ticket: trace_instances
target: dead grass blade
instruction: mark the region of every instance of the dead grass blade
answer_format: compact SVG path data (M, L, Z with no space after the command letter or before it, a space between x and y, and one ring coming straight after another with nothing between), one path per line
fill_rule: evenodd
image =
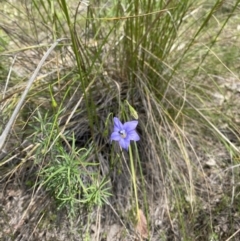
M53 44L52 45L45 54L39 63L33 74L29 80L27 85L22 95L22 96L14 110L12 115L5 128L1 136L0 137L0 150L2 149L5 143L6 139L13 124L20 110L29 91L36 77L42 66L46 60L49 55L58 44L64 39L62 38L63 39L59 39Z
M141 238L146 239L148 238L148 234L147 221L145 216L142 210L140 208L138 211L137 221L136 228L135 226L136 231L140 236Z

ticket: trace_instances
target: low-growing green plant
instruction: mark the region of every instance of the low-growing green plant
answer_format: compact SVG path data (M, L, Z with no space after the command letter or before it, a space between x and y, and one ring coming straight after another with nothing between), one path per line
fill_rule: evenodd
M37 153L35 162L40 166L39 176L39 180L38 184L42 185L44 189L50 193L52 197L56 200L59 208L65 207L69 210L70 214L75 214L76 210L83 204L90 208L96 205L101 206L106 203L108 198L111 194L109 191L109 187L106 187L108 181L106 177L101 180L99 178L98 172L90 170L95 166L100 164L93 162L88 158L92 155L93 147L92 143L89 143L88 149L84 148L77 148L76 143L76 138L73 136L66 139L61 135L59 137L59 131L46 113L43 118L39 111L38 114L39 118L35 117L36 121L34 124L36 137L39 141L39 145L37 149ZM49 149L53 140L56 143Z

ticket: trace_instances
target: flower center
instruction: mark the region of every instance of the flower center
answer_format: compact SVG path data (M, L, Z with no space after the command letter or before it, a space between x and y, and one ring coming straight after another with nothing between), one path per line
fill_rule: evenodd
M119 133L120 134L122 138L126 138L126 134L125 130L120 130Z

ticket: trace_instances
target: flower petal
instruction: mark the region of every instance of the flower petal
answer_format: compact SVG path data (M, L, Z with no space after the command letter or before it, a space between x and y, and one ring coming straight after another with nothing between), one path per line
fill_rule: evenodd
M127 134L127 138L125 139L129 139L127 140L131 141L129 140L138 141L140 140L140 138L138 134L135 130L131 130L133 131L129 131Z
M134 120L134 121L125 122L123 126L124 129L127 133L133 130L135 130L138 124L138 121Z
M124 149L128 150L128 148L130 144L130 140L125 139L121 138L119 142L120 146Z
M112 136L110 138L112 142L112 140L116 141L120 141L122 138L120 134L118 133L120 132L114 132L110 135Z
M114 131L116 132L124 129L123 126L123 125L120 120L116 117L114 117Z

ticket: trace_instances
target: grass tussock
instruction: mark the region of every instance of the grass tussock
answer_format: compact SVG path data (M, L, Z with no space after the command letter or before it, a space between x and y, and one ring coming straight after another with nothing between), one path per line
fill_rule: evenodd
M165 1L136 0L128 1L50 1L34 0L30 2L5 1L0 7L1 20L0 29L0 109L1 133L6 133L6 140L0 136L1 151L0 155L1 219L0 237L6 240L132 240L227 240L238 240L239 230L239 115L238 111L239 73L239 1L207 1L203 0ZM117 143L110 140L115 115L123 121L138 119L137 131L141 141L131 143L131 148L127 151L121 149ZM13 114L19 104L19 109ZM12 118L12 123L7 122Z

